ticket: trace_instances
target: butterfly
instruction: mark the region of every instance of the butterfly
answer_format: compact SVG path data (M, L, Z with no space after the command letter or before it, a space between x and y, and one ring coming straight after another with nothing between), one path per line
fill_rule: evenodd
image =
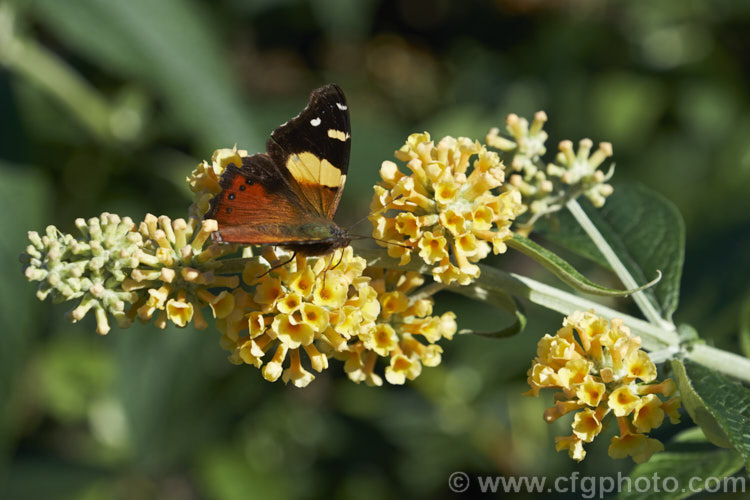
M312 91L308 104L298 115L274 130L266 144L266 153L244 157L241 165L229 164L218 181L222 189L211 201L205 217L218 221L218 230L213 235L214 241L257 245L264 244L279 245L302 255L325 255L336 249L345 247L351 242L348 232L333 222L347 176L351 142L348 106L343 91L336 85L330 84Z

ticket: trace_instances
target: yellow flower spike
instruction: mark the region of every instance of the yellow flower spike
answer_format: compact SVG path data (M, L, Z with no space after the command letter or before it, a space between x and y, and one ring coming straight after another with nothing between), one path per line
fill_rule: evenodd
M426 231L422 236L418 243L418 247L420 248L419 256L428 264L434 264L448 258L449 256L447 248L447 239L440 233L434 234L430 231ZM408 253L409 249L403 249Z
M585 459L586 453L583 447L583 441L575 435L564 437L555 437L555 446L557 451L567 450L570 458L579 462Z
M575 414L573 424L573 434L583 441L586 442L590 442L602 431L602 425L594 410L587 408Z
M295 277L290 284L291 290L302 296L308 296L313 290L315 283L315 275L312 270L308 266L304 266L301 271L298 271Z
M283 344L279 344L275 353L271 361L265 364L262 369L262 374L265 379L271 382L278 380L281 377L283 370L282 364L286 358L288 350L289 350L287 346Z
M261 277L267 270L267 267L259 262L255 261L249 261L243 269L242 276L242 282L250 286L255 285Z
M646 462L655 452L662 451L664 448L662 443L655 439L649 438L643 434L628 434L623 436L616 436L612 438L608 451L609 456L613 458L623 458L627 456L631 456L634 462L638 464Z
M620 386L611 393L609 397L608 403L615 416L620 417L628 415L636 408L639 403L640 399L631 389L629 386Z
M266 275L255 289L255 292L253 296L254 301L263 306L269 309L274 306L279 299L284 295L281 286L281 282L277 279L270 277L270 275Z
M317 350L313 344L302 346L309 358L311 363L311 367L318 372L322 372L323 370L328 368L328 357Z
M193 249L196 252L200 251L212 233L218 230L218 225L217 221L210 219L205 219L201 221L200 230L195 234L193 239L190 245Z
M305 387L314 380L315 376L303 368L300 361L299 351L295 350L291 350L290 357L290 367L284 370L282 375L282 379L286 384L291 380L294 385L299 388Z
M375 352L381 356L387 356L398 347L398 337L394 329L389 324L379 324L366 335L360 333L360 337L363 340L365 348Z
M343 279L341 271L331 270L327 272L325 283L322 277L318 279L313 294L315 303L327 307L335 309L341 307L347 299L348 284Z
M295 293L289 293L279 299L276 303L276 307L280 312L288 315L291 314L299 308L302 304L302 298L299 294Z
M169 267L175 264L174 254L171 248L167 247L160 247L156 252L156 257L161 265ZM157 232L162 235L163 235L163 232Z
M173 221L172 224L174 244L174 248L181 249L187 245L187 232L188 226L185 220L180 218Z
M156 315L156 317L154 321L154 325L158 328L163 330L167 328L168 323L168 319L167 314L165 310L160 310Z
M323 308L314 304L309 303L305 303L300 306L299 311L301 313L302 321L313 329L317 333L321 332L327 328L329 324L329 313Z
M207 283L214 287L222 287L231 289L235 289L239 286L240 278L235 275L230 276L226 275L215 275L212 280ZM202 273L205 275L206 273Z
M576 391L576 397L591 407L597 407L606 393L606 387L604 383L597 382L593 377L589 376L585 378L583 383L579 385Z
M638 385L637 391L639 395L652 394L660 394L666 397L672 396L676 390L676 385L674 381L670 378L658 384Z
M290 316L285 314L277 314L271 324L271 328L281 343L294 350L303 345L311 344L314 338L315 332L310 325L303 323L294 324L290 320Z
M226 318L234 310L234 295L233 295L225 290L220 292L220 294L214 297L209 301L207 301L212 311L214 318L221 319Z
M406 379L413 380L421 373L421 363L419 363L418 359L411 359L402 354L396 354L391 356L390 360L390 364L385 371L385 377L388 382L393 385L403 385Z
M440 321L439 328L441 336L451 341L457 330L456 315L453 311L449 311L440 316Z
M655 395L651 394L641 398L637 405L633 411L633 415L632 422L638 432L645 433L654 428L661 426L664 418L664 412L661 407L663 402Z
M251 339L256 337L262 334L266 331L267 325L266 320L264 316L261 312L256 311L252 311L248 316L248 321L249 335Z
M567 362L565 366L558 371L559 382L562 388L569 389L575 389L589 378L589 374L594 363L584 358L576 358Z
M207 328L208 324L203 314L199 308L194 308L193 315L194 313L193 319L193 323L194 327L198 330L203 330Z
M380 295L379 299L381 307L381 316L386 320L394 314L404 313L409 306L409 300L406 295L397 291L387 292Z
M101 307L95 307L94 312L97 326L96 330L99 335L106 335L110 330L110 326L106 315L106 311Z
M185 291L181 291L178 295L178 299L172 299L168 300L166 306L167 316L169 320L179 327L184 327L192 320L194 312L193 303L186 301Z
M663 447L658 441L642 434L662 425L666 413L674 423L679 417L679 401L662 402L657 395L669 396L676 390L672 380L650 384L656 377L655 367L646 353L640 350L640 338L630 336L630 331L619 318L607 321L590 312L574 312L564 320L563 325L554 336L546 335L537 343L537 355L528 372L529 391L525 395L537 396L542 388L557 389L555 406L547 409L543 415L546 421L551 422L570 412L576 412L573 425L576 437L587 443L600 432L599 423L604 427L606 418L616 418L620 431L620 437L614 440L610 447L610 455L619 457L630 455L638 464ZM558 438L563 450L578 445L570 438Z
M398 232L399 233L415 240L420 237L420 225L417 216L410 212L402 212L396 216L395 223L395 227Z
M662 411L668 416L672 424L676 424L680 422L679 409L681 405L681 399L678 397L674 397L662 403L661 406Z
M257 355L258 348L251 339L241 344L232 354L240 358L238 362L252 365L258 367L262 367L262 361L260 358L264 354L262 350L260 352L261 356Z
M496 153L488 151L477 142L464 138L447 137L435 144L429 140L414 139L418 137L427 138L426 134L411 135L405 145L395 155L413 174L404 177L393 162L384 162L381 171L382 181L376 189L372 206L379 208L401 194L406 203L395 203L388 205L389 210L375 214L370 219L373 224L373 236L380 240L379 245L387 247L389 255L400 259L402 265L409 262L412 252L417 250L421 259L433 267L433 278L448 284L455 281L466 285L479 275L479 267L473 264L489 254L490 249L497 253L506 250L503 242L513 235L508 229L513 218L523 210L520 195L506 196L491 192L500 187L504 180L503 167ZM496 198L497 212L488 205L488 198ZM463 240L456 244L457 237Z
M553 368L536 362L527 372L527 382L531 388L528 392L524 393L524 395L537 397L539 393L539 390L543 388L551 388L560 386L560 382L557 374Z
M656 379L657 375L656 367L646 352L640 350L636 350L631 353L625 361L624 366L626 373L626 380L632 380L639 379L647 383Z

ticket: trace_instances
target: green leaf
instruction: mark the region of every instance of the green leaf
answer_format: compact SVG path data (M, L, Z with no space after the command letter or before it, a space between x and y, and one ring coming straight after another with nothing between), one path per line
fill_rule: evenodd
M526 255L532 258L559 277L563 282L580 291L587 293L605 296L626 296L631 294L636 291L644 289L651 285L650 283L633 290L620 290L612 289L595 284L586 278L576 270L567 262L554 253L548 250L529 239L523 236L515 234L512 240L507 241L508 246L520 251Z
M735 450L718 448L708 443L701 433L693 428L678 435L665 447L665 451L654 455L648 462L635 466L630 475L630 483L624 481L624 485L630 484L632 488L621 491L617 498L622 500L631 499L645 500L678 499L686 498L707 488L713 489L716 485L716 481L734 474L743 467L743 459ZM726 483L729 487L725 492L731 492L732 478L728 478ZM657 482L653 482L653 477L658 477ZM649 484L648 488L642 487Z
M658 285L643 292L665 319L670 319L677 306L679 298L679 288L684 258L685 234L684 223L680 214L675 206L656 192L639 185L625 184L617 187L602 209L595 209L588 202L581 200L582 207L637 282L644 283L661 271L662 278ZM544 237L604 266L609 267L602 255L569 213L561 211L556 226L549 222L540 223L537 228Z
M750 458L750 400L750 390L722 374L689 360L673 360L671 364L676 376L683 403L694 422L699 425L708 439L718 446L735 448L747 463Z
M128 79L135 79L153 88L167 104L172 114L207 147L230 146L235 143L253 151L262 149L263 143L252 126L252 122L244 106L226 54L221 48L217 34L210 29L214 24L206 19L207 14L198 3L185 0L139 0L117 1L82 0L38 0L34 10L40 17L45 26L83 56L105 68Z

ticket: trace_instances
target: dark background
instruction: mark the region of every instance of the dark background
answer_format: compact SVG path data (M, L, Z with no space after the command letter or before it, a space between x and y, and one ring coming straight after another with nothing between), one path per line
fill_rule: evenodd
M38 302L17 261L29 229L42 231L48 223L72 233L74 219L109 211L140 220L146 212L184 218L191 197L183 178L216 148L237 146L260 152L270 131L302 109L312 88L336 81L347 93L352 119L352 162L338 220L344 225L365 216L379 166L414 131L481 139L510 112L529 117L542 108L549 116L548 160L561 139L612 141L617 169L614 182L641 182L673 201L686 219L687 245L681 304L675 320L692 323L709 342L734 351L742 304L748 299L750 178L750 1L498 0L494 1L196 0L39 0L0 3L0 252L0 320L0 482L5 498L347 498L452 497L447 485L449 473L559 476L574 470L590 475L628 473L632 462L605 458L610 432L588 447L589 455L581 465L554 451L553 436L570 434L567 419L549 427L540 417L550 398L521 397L537 338L560 327L561 317L529 305L529 326L523 334L500 342L463 335L444 345L444 362L405 387L370 388L350 383L337 363L305 390L265 382L256 368L228 364L215 332L137 326L98 337L91 318L73 326L64 318L69 306ZM460 327L486 328L508 320L475 303L438 295L438 310L456 310ZM527 259L511 252L494 264L553 283L553 279ZM575 260L591 279L607 283L610 277ZM666 439L680 428L667 426L656 435Z

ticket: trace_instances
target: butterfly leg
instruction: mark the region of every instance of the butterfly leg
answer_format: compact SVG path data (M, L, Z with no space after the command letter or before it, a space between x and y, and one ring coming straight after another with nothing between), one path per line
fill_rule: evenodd
M338 261L334 266L330 267L330 269L334 269L340 265L343 259L344 250L342 248L340 252L340 257ZM333 256L331 260L332 262L333 260Z
M257 279L261 278L269 273L275 269L282 267L291 262L295 257L297 253L298 252L294 251L291 257L286 261L282 263L274 265L258 277Z

